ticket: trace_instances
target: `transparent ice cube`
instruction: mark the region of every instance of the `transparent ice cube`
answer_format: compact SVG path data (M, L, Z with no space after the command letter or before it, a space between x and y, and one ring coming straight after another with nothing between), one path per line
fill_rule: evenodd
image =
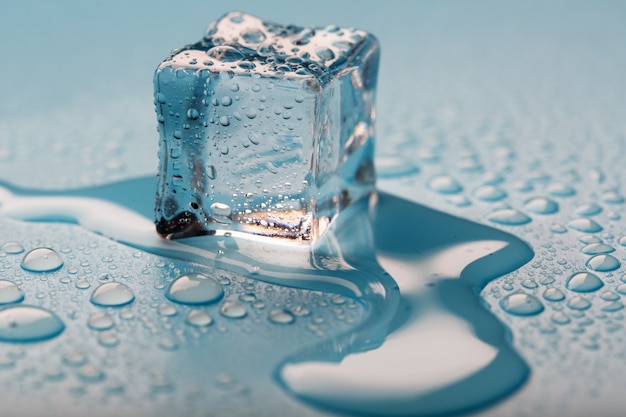
M343 208L372 193L375 181L373 163L375 96L379 51L377 39L364 31L339 27L309 28L272 23L247 14L233 11L210 25L201 41L176 50L157 68L154 79L156 108L160 138L160 161L156 208L156 223L159 234L170 238L239 232L304 241L320 237Z

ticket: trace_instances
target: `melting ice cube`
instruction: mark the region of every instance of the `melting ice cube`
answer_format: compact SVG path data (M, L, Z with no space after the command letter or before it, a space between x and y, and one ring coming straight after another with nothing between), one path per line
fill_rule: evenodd
M201 41L174 51L157 69L155 75L155 101L160 137L160 164L156 206L156 223L159 234L171 238L230 232L240 232L299 240L314 240L321 236L343 208L373 192L375 178L373 164L374 106L379 50L377 39L364 31L338 27L310 28L272 23L247 14L232 12L210 25Z

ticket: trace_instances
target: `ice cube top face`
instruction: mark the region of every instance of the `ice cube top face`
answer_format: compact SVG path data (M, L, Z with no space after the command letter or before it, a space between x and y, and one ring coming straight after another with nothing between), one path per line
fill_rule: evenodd
M373 165L374 105L379 49L375 38L363 31L336 27L308 28L271 23L249 15L237 12L227 14L209 26L202 41L174 51L157 69L155 76L155 101L160 136L159 159L159 176L155 214L158 234L170 238L239 232L311 242L321 236L344 207L373 192L375 179Z

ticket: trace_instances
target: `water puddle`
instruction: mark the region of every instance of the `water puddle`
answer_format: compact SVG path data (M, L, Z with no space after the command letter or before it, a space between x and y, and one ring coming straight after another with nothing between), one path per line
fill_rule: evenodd
M507 329L484 307L478 294L488 282L519 267L532 258L532 252L527 245L509 234L448 215L385 193L379 193L376 205L363 201L348 208L316 246L286 246L266 238L245 239L235 234L170 241L157 238L152 220L155 178L144 178L82 190L55 192L35 192L0 186L0 215L27 221L72 222L115 240L152 253L242 273L252 278L279 285L336 293L337 305L348 296L365 305L366 317L349 332L308 347L289 356L277 367L275 378L285 390L300 399L321 408L370 415L425 415L464 412L489 404L516 390L528 376L529 368L511 347ZM218 282L210 277L185 276L168 288L170 301L185 304L200 304L219 301L221 294ZM133 301L133 296L118 284L106 283L95 289L91 301L98 305L123 305ZM226 317L244 317L248 306L241 301L228 299L222 302L220 313ZM300 311L271 310L269 320L282 324L291 324ZM213 318L201 311L191 311L186 319L196 326L210 326Z

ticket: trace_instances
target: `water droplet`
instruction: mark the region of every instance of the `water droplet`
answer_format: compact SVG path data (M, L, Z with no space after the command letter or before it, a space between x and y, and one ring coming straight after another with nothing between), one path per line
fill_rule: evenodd
M572 291L579 292L592 292L597 290L601 288L604 284L597 275L587 272L580 272L576 273L569 277L566 283L566 288Z
M606 254L602 254L591 257L586 263L587 267L595 271L601 272L605 272L612 271L620 267L620 262L616 258L611 255Z
M159 339L158 344L159 347L164 350L171 351L178 349L178 344L172 339L168 337L163 337Z
M166 294L167 298L175 302L185 304L207 304L215 302L219 300L223 297L223 290L219 282L213 277L200 273L189 273L179 277L171 283Z
M500 302L501 307L507 312L514 315L525 316L540 314L544 309L543 305L535 296L521 292L510 294L504 297Z
M230 124L229 118L226 116L221 116L219 119L219 123L223 126L229 126Z
M80 349L73 349L63 354L63 362L70 366L80 366L87 363L87 358L84 354Z
M592 220L587 218L581 217L570 221L567 226L575 230L586 233L595 233L599 232L603 230L599 224Z
M87 324L90 329L101 331L111 329L115 324L112 318L108 315L104 313L93 313L89 318Z
M621 302L617 301L611 301L601 306L601 310L608 312L613 312L621 310L625 307L624 306Z
M15 306L0 310L0 341L11 342L30 342L48 339L56 336L64 330L64 323L53 313L45 309L33 306Z
M280 309L276 309L278 310L273 310L269 312L268 319L272 322L278 324L290 324L295 321L295 317L288 311Z
M437 176L430 179L428 183L429 188L441 194L456 194L462 192L463 188L456 180L449 176L445 175Z
M528 289L533 289L538 287L537 283L532 279L526 279L521 282L521 284L522 286Z
M570 299L567 304L569 308L576 310L584 310L588 309L591 305L591 302L590 302L584 298L577 296Z
M574 210L574 214L578 215L579 216L593 216L600 213L602 211L602 207L594 203L590 203L588 204L584 204L579 206Z
M24 294L18 286L14 283L10 281L6 280L0 280L0 304L8 304L21 302L24 298Z
M35 248L27 253L22 260L21 265L22 268L28 271L35 272L48 272L56 270L62 267L63 261L59 254L51 248L43 248Z
M618 293L626 295L626 284L620 284L616 289L616 290Z
M98 334L98 342L101 346L106 347L114 347L118 345L119 345L120 341L118 336L117 335L114 331L104 331Z
M602 243L592 243L583 247L581 250L582 253L589 255L603 254L610 253L615 251L615 249L609 245Z
M225 301L220 308L220 313L224 316L230 318L238 319L243 318L247 315L247 311L245 305L237 301Z
M99 306L110 307L122 306L130 303L134 300L135 296L131 289L123 283L117 282L108 282L97 287L93 292L90 299L92 303Z
M323 61L327 61L331 60L335 58L335 54L334 53L331 49L325 48L320 48L315 51L316 55Z
M162 316L168 317L173 316L177 314L177 310L175 306L171 305L172 304L162 303L164 304L160 304L157 308L157 313Z
M0 251L4 252L8 254L18 254L24 252L24 248L20 243L13 241L9 241L11 242L7 242L0 247Z
M554 224L550 226L550 231L557 234L562 234L567 232L567 228L562 225L558 224Z
M194 120L198 119L200 115L198 111L196 109L190 108L187 112L187 117L192 120Z
M562 325L567 324L571 321L569 317L565 314L562 312L558 311L554 313L553 313L551 317L551 319L554 323Z
M547 192L551 195L558 197L570 197L576 194L576 190L567 185L560 183L553 183L547 187Z
M211 325L213 321L212 317L207 313L201 310L194 309L190 310L186 316L185 321L189 325L197 327L205 327Z
M105 379L105 375L103 371L99 368L94 365L90 364L85 364L78 369L78 375L81 380L88 383L94 383L99 382Z
M508 195L505 191L495 186L491 185L485 185L477 188L474 192L474 196L478 199L482 201L489 202L493 202L498 201L503 199Z
M234 62L243 59L244 55L236 49L230 46L214 46L205 53L210 57L223 62Z
M549 288L548 288L544 291L543 296L546 300L551 301L555 301L555 302L564 300L565 299L565 295L560 289L552 287L551 287Z
M75 283L75 287L79 289L87 289L91 286L89 282L84 279L80 279Z
M245 43L255 44L263 42L266 38L266 36L263 31L259 30L249 30L242 33L241 37Z
M397 156L382 156L375 159L375 167L377 176L384 179L401 177L413 175L419 172L419 168L404 158Z
M229 96L227 95L223 97L221 101L221 105L227 107L231 105L232 103L232 98Z
M608 191L602 194L602 199L605 203L612 204L620 204L624 203L625 200L623 196L614 191Z
M532 219L520 211L510 208L508 209L501 209L493 211L487 218L491 221L498 224L505 225L514 226L528 224Z
M559 209L558 203L553 200L541 197L538 197L527 200L524 204L524 208L531 213L548 215L556 213Z

